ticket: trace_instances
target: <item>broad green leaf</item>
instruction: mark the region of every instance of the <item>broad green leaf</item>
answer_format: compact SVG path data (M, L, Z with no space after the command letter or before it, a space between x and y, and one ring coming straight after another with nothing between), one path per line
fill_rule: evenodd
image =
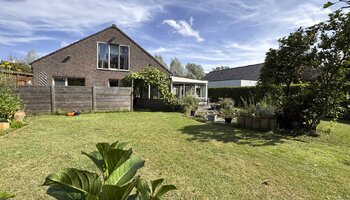
M92 173L87 171L79 170L73 168L69 168L57 172L48 176L45 181L43 185L50 186L55 186L55 190L54 194L59 194L59 190L62 190L61 195L66 193L71 194L75 196L81 194L81 198L88 199L98 199L102 184L102 181L96 173Z
M97 151L95 151L90 153L82 152L83 155L85 155L90 158L90 160L94 162L97 167L99 168L102 173L105 173L106 169L106 165L101 154Z
M325 3L323 7L326 8L327 8L334 5L334 3L332 2L327 2L326 5Z
M163 186L158 190L156 195L154 196L158 198L159 198L165 194L166 193L172 190L176 190L177 188L173 185L165 185Z
M100 195L100 199L103 200L128 200L130 196L130 195L139 179L137 178L132 181L132 182L121 187L120 186L112 185L105 185L102 187L102 191Z
M130 159L131 156L133 152L132 149L127 150L117 149L112 149L107 153L105 159L104 157L106 164L107 162L109 167L107 169L109 174L110 174L116 169L129 159Z
M121 142L119 143L118 141L116 142L112 144L111 143L110 149L124 149L127 145L129 142Z
M15 195L5 192L0 192L0 200L5 200L10 198L15 197Z
M159 179L151 181L152 189L152 193L153 195L158 186L162 184L164 180L165 179Z
M136 185L137 190L141 195L142 198L140 199L150 199L151 195L150 194L150 190L147 182L143 179L139 179L139 180Z
M112 172L105 182L105 184L110 185L114 185L121 186L129 182L133 178L137 171L138 170L144 166L144 161L137 157L132 157L129 159L116 169Z

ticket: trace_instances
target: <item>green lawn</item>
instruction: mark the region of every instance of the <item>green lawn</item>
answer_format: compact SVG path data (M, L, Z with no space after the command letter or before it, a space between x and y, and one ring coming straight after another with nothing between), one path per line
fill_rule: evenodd
M92 151L96 142L113 142L117 140L129 141L136 154L146 160L145 168L141 172L142 176L152 179L163 177L169 182L176 185L179 189L168 194L168 199L328 199L350 199L350 125L338 123L332 133L325 133L318 137L285 137L271 133L262 133L236 129L229 126L205 124L193 120L176 113L125 112L121 113L87 114L76 117L54 116L34 116L29 119L29 125L0 137L0 191L8 191L16 194L18 199L48 199L45 193L46 188L41 185L47 175L64 167L74 167L97 171L87 158L81 155L81 151ZM329 122L322 122L320 129L326 129ZM267 180L267 184L262 183Z

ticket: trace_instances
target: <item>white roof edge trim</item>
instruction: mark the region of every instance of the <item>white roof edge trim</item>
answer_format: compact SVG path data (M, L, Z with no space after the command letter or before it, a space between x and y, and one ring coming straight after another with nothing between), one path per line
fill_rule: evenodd
M184 77L171 76L172 82L175 83L195 83L206 84L209 82L206 80L200 80L196 79L182 78Z

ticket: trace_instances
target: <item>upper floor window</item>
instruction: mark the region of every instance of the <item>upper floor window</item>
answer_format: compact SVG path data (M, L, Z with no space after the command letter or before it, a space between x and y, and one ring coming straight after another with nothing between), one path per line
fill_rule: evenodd
M130 64L130 46L112 44L102 43L98 43L98 69L102 69L121 70L129 70Z

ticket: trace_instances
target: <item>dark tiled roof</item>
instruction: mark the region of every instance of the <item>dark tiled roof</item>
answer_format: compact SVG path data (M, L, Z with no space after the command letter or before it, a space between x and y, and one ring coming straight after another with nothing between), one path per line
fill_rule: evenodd
M221 70L217 71L213 71L209 73L203 78L204 80L213 81L235 80L253 80L257 81L259 77L261 67L263 66L263 62L259 64L251 65Z

